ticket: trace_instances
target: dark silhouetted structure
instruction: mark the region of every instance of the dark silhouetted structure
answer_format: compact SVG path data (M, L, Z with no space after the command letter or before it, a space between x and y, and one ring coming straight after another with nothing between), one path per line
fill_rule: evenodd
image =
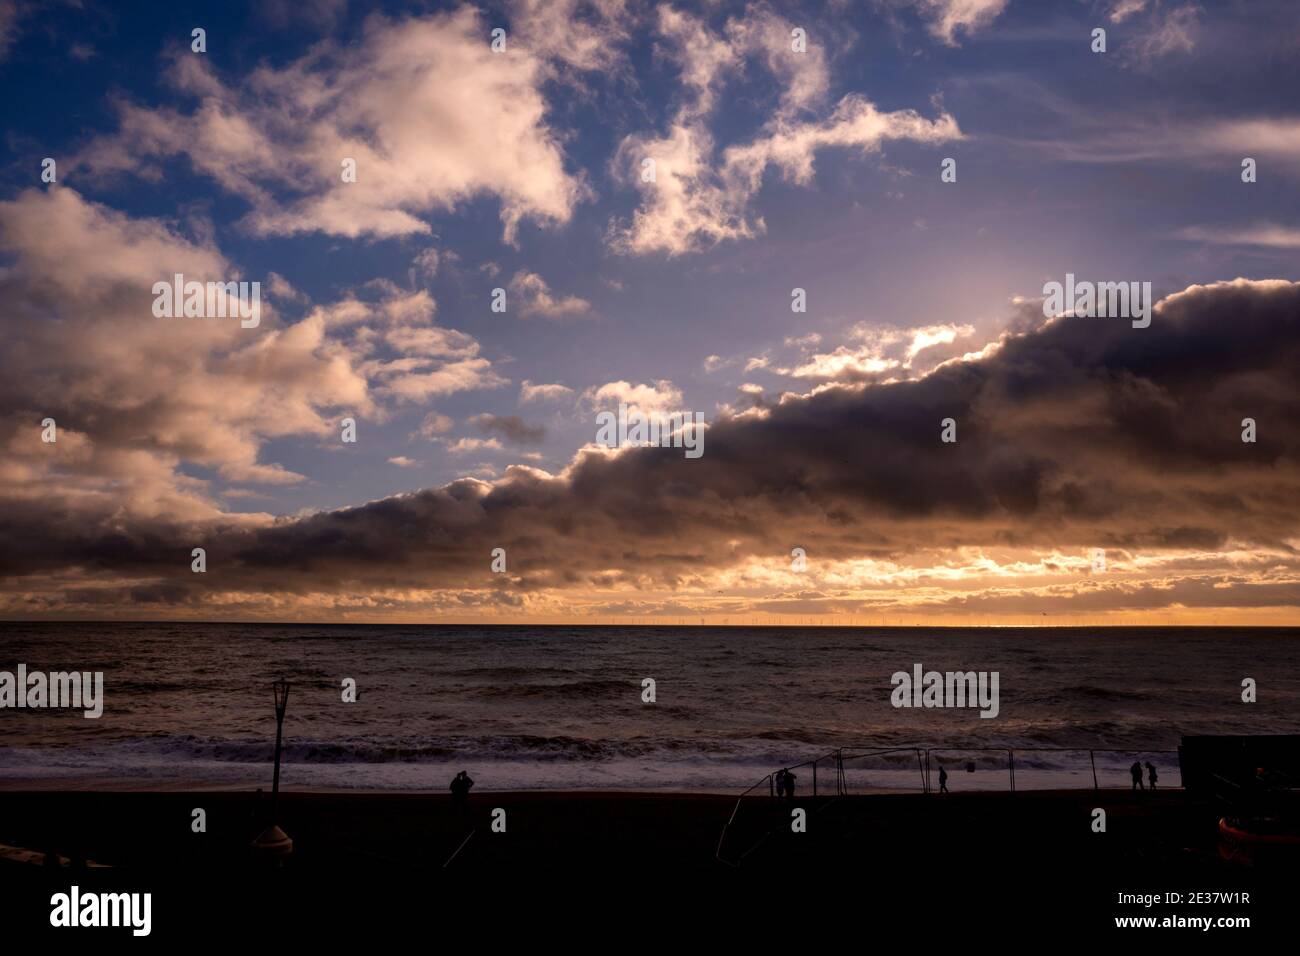
M1188 792L1238 797L1242 794L1275 789L1292 789L1300 787L1300 735L1265 735L1231 736L1195 735L1183 737L1179 749L1179 761L1182 785Z

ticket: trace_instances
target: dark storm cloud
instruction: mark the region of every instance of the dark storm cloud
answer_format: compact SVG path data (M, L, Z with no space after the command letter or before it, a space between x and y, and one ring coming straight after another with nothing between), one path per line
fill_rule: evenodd
M545 425L528 425L518 415L503 416L485 413L469 418L471 422L483 433L489 435L498 435L513 443L526 444L540 442L545 435Z
M108 578L155 577L183 589L278 592L361 591L383 587L482 587L508 591L591 585L610 572L670 584L750 558L787 556L795 544L822 558L898 556L924 547L989 546L1216 549L1228 541L1288 549L1300 526L1300 283L1240 281L1189 289L1163 300L1147 330L1120 319L1063 318L1007 340L985 360L945 365L919 381L859 388L833 387L709 427L701 459L687 459L679 448L636 448L615 456L585 451L561 477L518 466L493 485L466 478L443 487L258 526L121 524L112 512L36 499L7 505L0 527L0 570L5 574L68 572ZM208 573L190 573L190 548L207 548ZM507 551L508 576L490 573L491 550ZM1241 420L1258 422L1258 443L1241 442ZM944 418L956 419L958 442L939 441ZM173 592L154 590L140 597L153 601Z

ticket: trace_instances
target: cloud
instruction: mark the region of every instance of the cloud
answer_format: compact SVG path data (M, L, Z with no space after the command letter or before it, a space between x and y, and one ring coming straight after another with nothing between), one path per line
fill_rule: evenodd
M632 15L630 4L623 0L515 0L510 11L512 41L547 62L555 62L582 71L620 72L626 65L625 57L620 47L629 37Z
M665 39L687 93L664 134L630 134L621 141L612 164L613 175L638 189L642 200L629 221L610 221L606 237L613 250L626 254L667 253L670 257L703 250L725 241L752 238L765 232L765 222L749 208L768 168L774 165L788 181L804 186L812 184L816 151L829 147L852 148L863 154L877 153L886 141L903 139L935 144L962 137L955 120L945 113L930 121L911 110L881 111L861 95L847 94L826 111L829 77L824 51L814 42L804 55L791 52L791 23L760 4L715 32L701 19L666 6L659 8L658 31ZM750 141L727 146L720 157L707 121L715 114L727 77L739 75L751 60L759 60L778 81L777 102L769 118Z
M243 593L312 599L367 588L488 592L503 586L534 610L570 591L617 579L679 589L762 579L762 561L785 561L795 542L842 571L847 585L836 600L858 608L889 605L901 596L874 592L848 562L915 567L922 576L907 600L925 603L925 575L944 581L950 611L995 604L993 589L950 589L976 571L956 567L945 577L931 555L1003 550L1013 557L971 565L982 575L1033 577L1044 556L1099 547L1124 554L1125 584L1054 584L1053 604L1107 607L1152 603L1168 577L1166 594L1204 601L1295 604L1300 504L1294 492L1300 475L1300 283L1238 280L1186 289L1161 301L1148 330L1105 319L1058 319L1008 339L980 361L948 362L917 381L821 388L749 414L710 423L705 456L692 461L673 448L630 448L615 456L584 449L559 475L514 465L493 483L473 478L357 506L269 522L238 523L233 516L210 516L199 525L164 514L89 521L42 498L4 498L0 535L6 586L21 608L58 600L74 568L82 591L130 582L176 595L168 601L219 601ZM1276 551L1291 570L1215 572L1228 554L1257 549ZM511 553L512 581L492 579L480 557L498 545ZM185 556L196 539L208 547L208 575L190 575ZM1196 570L1141 568L1163 555L1178 557ZM1026 584L1019 600L1003 604L1026 609L1047 598ZM1257 444L1239 440L1243 416L1260 423ZM958 442L940 442L940 420L956 419ZM460 451L494 447L492 441L461 439Z
M529 425L517 416L500 416L487 413L483 413L471 417L469 421L487 435L497 434L513 443L522 444L535 443L542 440L545 435L545 427L540 425Z
M1246 226L1193 226L1184 228L1175 233L1176 237L1188 241L1203 242L1216 245L1253 246L1277 249L1300 249L1300 228L1271 223L1258 223Z
M927 20L930 32L944 43L953 46L957 45L956 37L959 32L968 36L992 23L1006 8L1008 0L909 0Z
M430 412L424 418L416 431L411 434L411 438L419 437L429 440L433 440L451 431L454 427L454 421L448 416L435 412Z
M276 272L270 271L267 276L265 284L267 293L272 299L294 304L304 305L310 303L310 296L295 287L288 279Z
M0 205L0 249L13 260L0 276L0 295L7 304L6 347L0 355L0 407L5 408L5 440L12 443L11 477L33 482L53 471L68 471L62 487L83 500L121 501L123 507L211 515L203 484L180 472L182 461L205 467L232 481L286 484L304 477L259 458L267 439L296 435L322 437L332 432L334 412L344 406L362 414L374 409L368 382L351 356L330 340L319 317L281 328L272 301L263 301L260 327L244 330L236 320L154 318L152 286L178 273L197 281L233 281L243 277L212 244L186 238L158 220L134 220L61 187L47 192L29 190ZM29 441L32 423L52 416L63 430L68 444L52 448Z
M0 63L5 60L13 45L25 31L30 20L49 30L48 20L55 7L81 8L80 0L45 0L41 2L34 0L0 0ZM69 46L69 54L77 59L85 59L94 54L92 49L83 44L74 43Z
M174 54L168 63L172 83L195 103L188 112L119 103L120 132L95 141L81 153L77 163L101 172L128 170L155 177L162 174L158 161L180 156L253 206L244 224L259 236L318 232L347 237L387 237L429 233L428 217L485 195L497 198L506 241L513 243L521 222L529 218L545 226L564 224L588 189L565 170L560 138L547 124L542 85L549 73L544 62L523 49L499 55L490 50L487 24L471 6L410 20L369 16L361 40L345 47L327 39L302 58L279 67L264 65L228 82L202 58ZM356 160L356 182L343 182L343 160Z
M1294 164L1300 154L1300 118L1289 116L1274 117L1230 118L1210 125L1203 131L1201 144L1204 148L1226 155L1265 155L1277 159L1288 160Z
M682 393L670 381L661 380L651 384L634 385L624 380L620 380L589 389L583 393L583 397L593 408L622 404L648 411L681 409Z
M829 146L857 148L864 153L876 152L885 141L903 139L932 143L944 142L960 138L961 134L953 117L944 114L931 122L910 109L883 113L865 99L855 94L848 94L840 101L830 117L820 122L781 124L774 126L770 135L740 147L731 147L725 152L724 166L726 179L746 182L751 194L759 188L764 171L771 165L776 166L787 180L805 186L811 183L814 171L813 161L817 150Z
M480 353L479 341L465 333L432 324L437 304L425 290L405 292L387 283L378 283L378 299L363 299L355 295L314 309L307 318L325 326L358 363L377 396L399 403L422 403L432 398L464 391L499 388L509 384Z
M62 186L47 191L29 190L0 204L0 295L7 304L5 349L0 350L0 515L38 503L31 511L73 523L109 553L128 539L138 545L153 541L153 525L187 536L195 522L218 522L231 528L273 522L269 515L224 513L220 498L258 495L254 489L221 490L218 482L268 486L294 485L308 477L263 457L270 441L295 439L335 445L343 417L382 419L397 402L501 383L471 336L430 324L435 304L427 295L377 287L377 297L322 303L291 325L276 310L276 299L299 299L284 278L271 274L258 328L244 329L237 320L154 317L153 285L180 273L192 281L239 281L242 273L209 240L190 237L159 220L130 218ZM41 441L41 422L48 417L56 422L57 442ZM427 419L424 427L436 432L441 423Z
M503 447L500 441L494 438L486 439L462 438L449 445L449 450L454 453L463 453L488 450L499 450Z
M822 341L822 336L818 333L813 332L797 337L788 337L784 339L784 344L788 347L794 347L802 349L808 349L820 345Z
M411 267L413 274L426 279L434 278L438 274L441 263L441 256L438 249L434 247L430 247L421 251L412 261Z
M404 456L395 456L387 459L389 463L404 468L417 467L419 462Z
M368 369L380 379L379 392L403 402L421 403L433 398L465 391L501 387L509 384L508 380L501 377L491 370L490 363L486 358L475 358L438 364L436 368L424 371L409 371L410 364L402 361L369 366Z
M1140 12L1146 7L1148 0L1118 0L1113 7L1108 15L1108 19L1113 23L1119 23Z
M974 328L968 325L940 324L915 328L897 328L859 324L850 331L850 337L860 343L853 346L841 346L830 352L812 355L794 367L773 370L783 375L823 382L893 381L920 377L942 362L975 349Z
M1143 63L1176 53L1191 53L1195 47L1201 8L1193 3L1167 9L1155 8L1152 13L1149 29L1124 46L1125 53L1131 60Z
M535 384L528 380L524 380L521 384L519 400L521 404L527 404L539 401L559 400L573 394L573 390L561 384L556 383L550 384Z
M1219 115L1152 108L1137 116L1132 109L1098 109L1093 102L1062 95L1024 75L979 77L968 81L971 87L980 89L987 101L1000 103L1009 110L1038 112L1045 118L1037 125L1046 133L1041 136L994 137L1014 148L1037 149L1051 160L1083 163L1186 162L1218 170L1228 161L1239 170L1242 157L1267 158L1271 168L1294 174L1300 170L1300 119L1292 115L1267 113Z
M539 316L550 319L561 319L588 316L591 311L591 303L577 296L556 297L544 279L538 274L523 269L514 275L509 284L509 290L519 315L524 318Z

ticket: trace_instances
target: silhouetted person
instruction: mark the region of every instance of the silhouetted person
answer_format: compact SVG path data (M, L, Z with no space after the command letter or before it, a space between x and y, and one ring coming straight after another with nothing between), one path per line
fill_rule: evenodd
M948 775L945 769L941 766L939 771L940 793L946 793L950 792L947 786Z
M781 769L774 775L775 793L777 799L781 799L784 795L787 770Z
M795 796L795 784L797 777L793 772L787 770L784 777L786 794L789 802L793 803Z
M468 811L468 794L474 783L465 771L460 771L451 783L449 788L452 794L453 808L463 814Z
M1149 760L1145 765L1148 771L1149 787L1151 790L1155 790L1157 786L1158 776L1157 769Z
M1132 780L1132 790L1144 790L1142 778L1142 764L1136 760L1132 765L1130 769Z

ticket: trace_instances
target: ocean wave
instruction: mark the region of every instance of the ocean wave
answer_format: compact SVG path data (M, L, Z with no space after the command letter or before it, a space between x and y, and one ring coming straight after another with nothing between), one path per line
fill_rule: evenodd
M471 693L484 697L498 698L565 697L571 699L590 699L634 694L639 695L641 689L640 680L602 679L589 679L554 683L536 683L505 685L495 685L469 689Z
M1112 688L1084 684L1062 688L1055 694L1061 698L1082 697L1086 699L1140 701L1148 699L1149 695L1145 693L1116 687Z

